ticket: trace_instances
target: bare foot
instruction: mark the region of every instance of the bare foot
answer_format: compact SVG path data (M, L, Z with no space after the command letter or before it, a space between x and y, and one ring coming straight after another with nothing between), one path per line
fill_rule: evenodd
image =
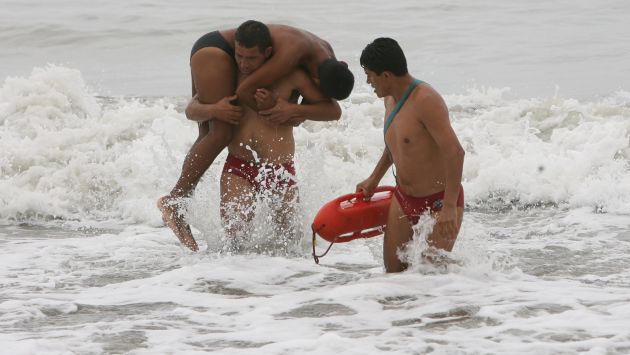
M179 205L168 196L163 196L157 200L157 206L162 213L162 218L165 224L171 229L182 244L193 251L198 251L198 246L193 236L189 225L185 222L183 214L179 210Z

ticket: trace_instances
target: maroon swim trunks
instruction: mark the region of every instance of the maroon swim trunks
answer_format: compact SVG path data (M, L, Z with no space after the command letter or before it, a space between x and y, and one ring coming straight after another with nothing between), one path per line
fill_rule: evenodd
M428 210L431 213L436 212L441 210L443 206L444 191L439 192L425 197L414 197L403 193L398 184L396 187L394 193L404 213L412 224L417 224L421 215ZM464 207L464 193L463 186L460 185L459 193L456 205L458 207Z
M246 179L257 191L266 190L276 190L296 185L296 173L293 161L280 164L263 164L256 162L252 162L241 159L229 153L223 168L223 172L231 174Z

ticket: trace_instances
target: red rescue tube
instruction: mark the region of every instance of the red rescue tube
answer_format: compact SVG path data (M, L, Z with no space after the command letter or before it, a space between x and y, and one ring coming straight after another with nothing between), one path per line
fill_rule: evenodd
M318 258L325 255L334 243L347 242L357 239L374 237L383 233L383 229L387 222L387 217L394 190L393 186L381 186L376 188L370 201L365 201L362 192L349 194L337 198L323 205L315 217L312 225L313 235L313 257L318 264ZM321 255L315 255L315 237L316 233L331 243L327 250Z

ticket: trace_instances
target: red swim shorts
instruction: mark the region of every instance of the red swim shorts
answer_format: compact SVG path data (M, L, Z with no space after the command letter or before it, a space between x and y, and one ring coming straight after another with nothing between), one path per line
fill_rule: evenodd
M281 164L263 164L256 162L252 162L241 159L229 153L223 168L223 173L229 173L247 180L257 191L266 190L273 190L296 185L296 173L293 161Z
M444 191L439 192L425 197L414 197L403 193L398 184L396 187L394 193L403 211L407 217L414 225L418 223L420 217L425 211L433 212L440 211L443 206ZM463 186L460 185L459 193L456 205L458 207L464 207L464 193Z

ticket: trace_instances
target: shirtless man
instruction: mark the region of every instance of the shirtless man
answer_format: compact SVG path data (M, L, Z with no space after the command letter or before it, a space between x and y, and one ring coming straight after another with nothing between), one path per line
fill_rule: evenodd
M302 69L295 69L265 89L259 89L254 96L258 106L274 106L279 118L275 120L262 117L253 109L244 105L242 107L244 114L239 124L233 133L233 138L228 147L228 154L221 177L221 215L226 231L232 242L238 243L238 238L246 236L250 232L256 198L263 197L271 201L275 227L279 228L283 234L290 235L294 233L291 223L294 216L294 203L297 199L296 175L293 159L295 148L292 124L307 119L319 121L336 120L341 116L341 110L336 101L326 98ZM271 51L271 38L262 35L264 31L260 30L261 36L257 40L258 46L247 48L237 40L236 45L236 60L238 68L238 83L248 80L265 61ZM307 105L296 104L299 94L310 103Z
M237 29L210 32L199 39L193 47L190 60L192 79L192 91L193 97L186 110L186 115L189 119L197 121L199 126L199 135L185 159L179 179L169 194L160 198L157 203L164 220L183 244L193 251L199 250L189 226L184 219L182 208L180 204L182 198L190 196L200 179L219 153L225 148L232 138L232 125L238 124L242 116L242 108L233 104L238 97L239 101L256 110L265 109L262 113L271 121L281 121L287 118L282 116L285 111L277 107L258 107L254 98L257 89L270 85L298 67L304 68L326 96L340 100L349 96L355 80L345 63L336 60L332 47L325 41L311 33L293 27L280 25L269 25L273 44L273 56L260 69L236 86L236 65L234 59L234 48L237 35ZM257 21L247 21L238 28L246 28Z
M464 152L450 124L448 110L441 96L429 85L416 79L408 73L406 59L402 50L396 41L390 38L377 38L363 50L360 62L367 76L367 83L373 87L377 96L383 98L386 107L384 130L386 148L371 175L357 185L357 191L363 191L366 198L371 198L374 190L390 166L394 164L396 171L396 190L390 206L384 240L384 264L387 272L401 272L408 266L400 260L397 254L413 237L412 226L418 223L421 214L431 212L437 221L426 241L430 247L451 252L462 222L464 198L461 180L464 157Z

